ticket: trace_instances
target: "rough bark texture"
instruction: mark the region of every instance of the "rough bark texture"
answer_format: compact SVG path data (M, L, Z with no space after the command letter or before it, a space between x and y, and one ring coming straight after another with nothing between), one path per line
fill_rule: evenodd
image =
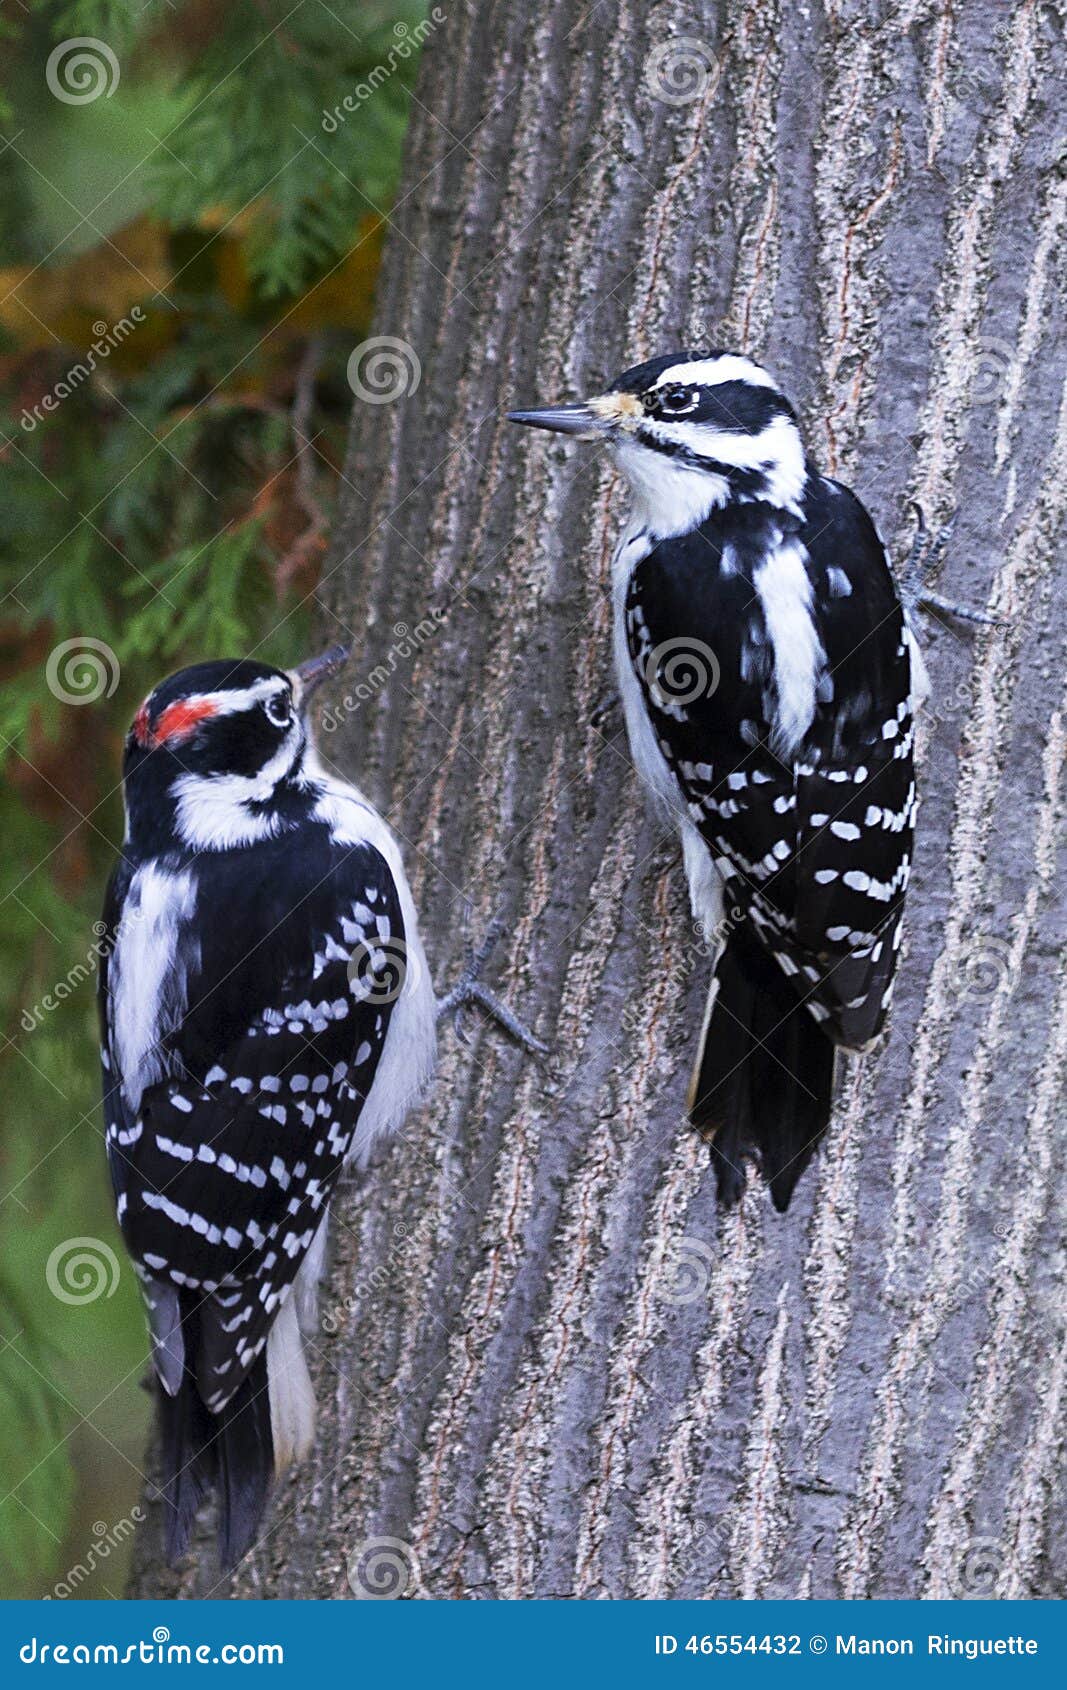
M393 404L356 404L342 511L323 596L329 626L355 631L365 695L324 749L383 803L402 837L440 987L460 966L467 898L473 933L506 916L495 976L555 1050L549 1065L529 1061L483 1025L468 1052L446 1035L436 1098L339 1204L317 1372L323 1427L316 1457L277 1497L270 1542L232 1585L205 1568L172 1583L145 1544L133 1592L349 1597L346 1563L368 1540L388 1538L407 1594L435 1597L1062 1595L1065 1532L1055 1485L1064 1432L1063 1219L1055 1188L1067 1003L1055 878L1064 740L1063 591L1054 556L1067 479L1055 267L1064 243L1065 189L1054 152L1058 19L1035 0L638 3L634 0L454 0L426 50L380 296L378 331L410 342L423 365L418 392ZM753 1189L739 1213L717 1215L707 1154L681 1120L708 966L694 949L677 846L642 803L628 762L609 664L608 562L625 501L603 457L508 428L505 406L595 391L625 364L684 342L740 345L769 361L801 409L813 455L857 488L900 553L912 496L936 519L961 511L940 587L1012 618L996 631L928 630L935 693L925 732L920 849L891 1038L883 1055L852 1065L831 1135L784 1219ZM437 609L444 621L411 658L402 637ZM685 85L683 56L709 72Z

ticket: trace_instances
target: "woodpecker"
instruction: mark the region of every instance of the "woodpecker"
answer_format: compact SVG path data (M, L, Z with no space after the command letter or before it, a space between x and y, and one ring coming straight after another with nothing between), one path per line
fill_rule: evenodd
M437 1014L479 1001L534 1047L541 1049L487 989L470 976L437 1004L397 842L361 792L325 770L312 744L308 707L317 686L346 660L346 649L338 647L288 672L242 659L202 662L161 682L138 710L125 744L126 838L106 895L100 992L105 1138L120 1228L143 1287L161 1405L166 1543L171 1562L186 1552L198 1505L212 1487L218 1492L220 1562L230 1568L253 1543L273 1476L308 1453L314 1434L315 1404L301 1336L313 1330L330 1198L345 1162L361 1164L425 1091L435 1067Z
M794 409L768 372L746 357L722 350L682 350L625 370L606 392L583 402L509 413L511 421L607 444L632 491L632 510L612 560L615 658L631 753L640 777L680 830L693 914L713 955L713 975L687 1105L692 1122L711 1142L720 1202L735 1205L744 1190L746 1158L755 1158L781 1212L830 1121L836 1051L862 1051L878 1038L886 1018L897 960L917 805L913 758L914 713L927 691L925 670L881 540L865 507L849 488L818 471L805 452Z

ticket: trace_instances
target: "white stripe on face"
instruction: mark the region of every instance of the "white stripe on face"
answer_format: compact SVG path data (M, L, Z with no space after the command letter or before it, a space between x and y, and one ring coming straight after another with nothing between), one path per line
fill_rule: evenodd
M292 767L306 743L301 722L297 717L271 759L254 776L188 773L179 777L173 784L178 830L184 842L196 850L220 850L269 838L279 830L282 819L271 814L249 810L248 805L265 803ZM296 768L295 778L301 779L302 769Z
M777 386L769 373L747 358L732 354L725 354L717 358L697 359L670 365L657 379L653 388L674 384L713 386L732 381L744 381L752 385L773 389Z
M640 431L666 443L682 446L708 464L708 473L693 464L672 466L670 458L655 452L637 440L620 437L615 447L622 469L651 512L650 524L659 535L689 531L715 503L723 503L729 489L714 473L716 464L761 471L765 478L767 499L777 507L798 512L807 474L803 444L790 418L777 416L757 435L719 431L709 424L648 418L640 424ZM701 491L686 484L675 486L683 467L716 484L707 488L703 511L693 520L682 514L684 507L701 505Z
M212 705L211 717L241 712L264 702L269 698L287 690L288 682L284 675L267 677L246 688L224 689L212 692L191 694L175 699L171 703L194 706L204 703ZM148 704L154 695L150 695Z

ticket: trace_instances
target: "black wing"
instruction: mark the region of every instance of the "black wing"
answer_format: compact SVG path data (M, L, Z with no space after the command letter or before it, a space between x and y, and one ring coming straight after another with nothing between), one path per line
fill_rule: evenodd
M146 1087L135 1108L116 1108L115 1040L109 1036L112 1067L108 1132L125 1240L146 1281L158 1370L169 1390L179 1378L184 1355L178 1326L177 1291L201 1293L199 1354L192 1359L201 1396L214 1414L230 1399L265 1344L272 1322L322 1221L376 1072L392 1009L403 983L404 928L397 890L385 859L369 845L344 850L322 839L296 863L284 841L198 860L197 926L202 936L200 965L188 978L188 1003L176 1029L165 1038L167 1076Z
M858 1047L877 1034L885 1018L911 857L915 806L910 649L897 592L878 536L863 506L844 487L815 478L809 483L805 522L794 524L755 505L733 513L728 528L718 513L692 536L662 543L634 571L626 607L630 654L662 751L682 787L691 815L729 882L729 898L739 903L803 1001L836 1042ZM761 560L784 535L804 545L817 629L825 656L813 721L798 752L784 761L771 747L775 700L770 642L752 580Z

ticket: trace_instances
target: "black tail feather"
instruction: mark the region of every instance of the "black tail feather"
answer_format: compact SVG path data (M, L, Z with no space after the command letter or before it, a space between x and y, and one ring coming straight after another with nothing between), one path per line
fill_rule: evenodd
M266 1354L264 1350L219 1418L217 1438L218 1464L218 1541L220 1564L227 1571L247 1553L257 1538L273 1476L274 1465Z
M734 930L717 965L711 1009L691 1093L690 1115L694 1125L710 1139L720 1202L729 1208L739 1201L745 1186L744 1158L756 1155L778 1211L784 1211L828 1124L831 1114L835 1047L797 997L778 965L745 927Z
M223 1571L234 1567L255 1541L273 1477L273 1453L266 1354L262 1352L228 1405L217 1416L208 1412L199 1393L194 1375L186 1365L177 1395L171 1397L160 1387L166 1558L172 1566L188 1551L198 1509L211 1490L217 1490L219 1559ZM199 1314L193 1299L182 1295L182 1328L186 1358L195 1358L199 1347Z
M199 1506L212 1488L216 1471L215 1424L203 1404L192 1379L186 1371L176 1396L171 1397L159 1386L163 1473L164 1529L165 1551L168 1563L172 1565L187 1552Z

